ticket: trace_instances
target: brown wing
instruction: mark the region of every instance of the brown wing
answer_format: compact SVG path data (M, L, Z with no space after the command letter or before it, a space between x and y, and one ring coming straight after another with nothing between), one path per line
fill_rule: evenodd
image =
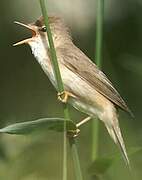
M89 84L96 90L107 98L115 104L124 110L128 112L132 115L131 111L129 109L124 101L116 90L103 72L99 70L95 64L80 50L77 47L73 46L72 48L68 48L64 49L60 48L60 56L62 53L62 60L65 66L72 71L77 74Z

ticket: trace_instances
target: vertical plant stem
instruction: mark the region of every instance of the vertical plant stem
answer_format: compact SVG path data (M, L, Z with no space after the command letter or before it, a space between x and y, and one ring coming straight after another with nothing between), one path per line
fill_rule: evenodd
M82 174L80 170L80 163L77 150L76 145L76 140L74 138L70 138L69 144L70 142L71 151L73 155L73 160L74 166L76 173L75 172L76 178L76 180L83 180Z
M45 25L47 29L47 34L49 43L50 49L49 49L51 53L51 60L53 68L55 79L57 84L58 92L63 92L64 90L64 88L60 72L57 59L56 53L53 40L51 31L49 23L49 21L47 13L47 9L45 4L45 0L39 0L40 2L42 13L44 17L44 18Z
M67 180L67 140L66 131L67 133L66 128L66 123L64 120L64 125L63 140L63 180ZM67 104L63 104L64 115L65 119L70 119L69 112Z
M104 14L104 0L97 0L97 7L96 5L97 10L96 13L97 11L96 26L96 63L99 68L101 68L102 62L102 56L103 40L103 30Z
M53 40L52 35L50 28L49 23L45 2L44 0L40 0L40 2L42 13L44 17L45 24L47 29L47 34L50 48L51 56L51 60L54 73L55 79L57 84L58 92L63 92L64 90L64 88L60 72L58 64L57 59L56 53ZM63 180L67 180L67 148L66 131L66 122L64 122L64 126L63 139ZM69 114L68 109L66 104L62 105L64 106L64 117L68 119L69 119Z
M45 0L39 0L41 8L42 13L44 17L44 21L47 29L47 34L50 48L51 56L51 60L53 68L56 81L58 89L58 92L63 92L64 90L64 86L62 80L58 63L55 49L53 40L52 35L50 28L48 17L47 9L45 4ZM76 177L77 180L81 180L83 179L82 176L80 164L78 154L77 149L74 138L69 138L69 143L71 148L74 164L75 171ZM66 121L64 124L64 134L63 141L64 139L63 150L63 180L67 180L67 148L66 125ZM63 104L64 114L65 119L70 119L68 108L67 104Z
M99 122L97 118L95 119L93 119L92 124L92 162L97 158L98 154L98 149L99 143L98 143L99 129Z
M103 42L103 28L104 12L104 0L97 0L96 9L96 14L97 12L96 17L96 63L99 68L101 68L102 60L102 52L103 44L102 46ZM97 158L98 154L99 143L98 139L99 133L99 123L98 118L97 120L93 120L92 123L92 161L93 161Z

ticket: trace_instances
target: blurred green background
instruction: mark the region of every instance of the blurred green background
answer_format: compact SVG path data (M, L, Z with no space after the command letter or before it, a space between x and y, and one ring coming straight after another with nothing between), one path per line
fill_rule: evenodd
M38 0L15 0L11 1L5 0L1 0L0 13L1 11L0 22L1 26L0 31L0 128L16 122L32 120L44 117L63 117L61 105L57 100L56 92L43 72L31 53L29 46L12 47L12 44L31 35L28 31L12 23L16 20L27 23L35 21L41 14ZM142 113L142 79L142 8L142 2L139 0L114 0L105 1L104 45L103 71L106 73L127 103L135 116L134 120L125 113L120 110L120 123L132 165L134 178L140 180L142 176L142 123L141 119ZM61 133L49 132L44 131L33 135L23 136L0 135L0 179L7 180L62 180L62 151L63 137ZM76 0L72 6L73 2L64 0L57 1L53 0L48 0L49 11L64 17L71 30L75 44L81 49L93 60L95 55L95 1L91 0L86 1ZM92 175L88 170L90 166L91 152L91 122L81 128L81 133L78 139L78 148L83 175L86 180L91 179ZM120 156L117 148L112 142L103 125L101 124L99 136L99 140L100 157L110 157L111 155ZM133 179L126 168L122 158L113 162L112 166L105 173L101 178L111 180ZM68 149L68 167L69 179L74 179L72 159ZM72 119L77 121L86 116L70 108Z

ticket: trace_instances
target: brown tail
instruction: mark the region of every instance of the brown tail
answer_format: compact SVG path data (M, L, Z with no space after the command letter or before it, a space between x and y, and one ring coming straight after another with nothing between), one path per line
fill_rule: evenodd
M105 125L111 137L118 146L126 163L130 168L130 165L128 157L125 146L122 135L121 136L121 131L119 127L119 123L116 117L114 121L113 121L114 123L110 126L109 127L106 123Z

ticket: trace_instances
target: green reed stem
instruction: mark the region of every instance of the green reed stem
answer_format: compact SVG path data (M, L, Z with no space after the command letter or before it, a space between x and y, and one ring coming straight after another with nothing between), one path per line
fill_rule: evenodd
M63 92L64 90L64 88L60 72L57 59L56 53L53 40L51 30L49 24L49 20L47 14L47 9L45 5L45 0L40 0L40 2L42 13L44 17L44 21L47 29L47 33L50 49L51 55L51 59L53 68L56 81L58 90L59 92Z
M56 50L55 49L53 40L52 35L50 28L48 16L47 9L45 4L45 0L39 0L41 8L42 13L44 17L45 24L47 29L47 34L50 48L51 54L51 59L53 68L56 81L58 90L58 92L62 92L64 91L64 87L58 63L56 54ZM74 163L76 178L77 180L81 180L83 179L82 176L80 164L78 155L77 148L75 142L75 140L71 138L69 138L69 142L71 149ZM64 135L63 140L64 138L63 151L63 180L67 180L67 146L66 129L66 121L64 124ZM63 104L64 114L65 119L70 119L69 112L67 104Z
M80 163L78 154L76 146L76 140L74 138L70 138L69 144L70 142L71 151L73 155L73 161L75 170L76 168L77 173L75 173L76 179L77 180L83 180L82 174L80 170Z
M103 41L103 29L104 13L104 0L97 0L96 13L97 13L96 16L96 63L99 68L101 68L102 61L102 57ZM93 161L97 158L98 154L99 143L98 138L99 140L99 123L98 119L92 121L92 161Z
M102 54L103 44L103 30L104 14L104 0L97 0L97 9L96 13L97 11L96 26L96 63L99 68L101 68L102 62L102 58L103 52Z

